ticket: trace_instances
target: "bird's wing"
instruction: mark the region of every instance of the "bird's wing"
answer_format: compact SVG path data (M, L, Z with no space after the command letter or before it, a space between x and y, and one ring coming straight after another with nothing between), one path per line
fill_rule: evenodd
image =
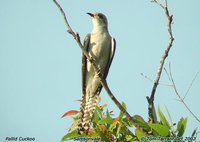
M87 60L86 56L82 53L82 91L83 97L85 93L86 95L86 77L87 73L86 75L87 68L86 70L87 66ZM84 42L84 50L88 52L90 41L90 34L89 34L85 37Z
M107 64L103 75L103 79L106 79L107 76L112 62L115 52L116 48L116 42L114 38L111 38L111 42L110 46L112 46L110 48L109 59ZM102 86L101 83L97 89L96 93L99 95L102 89Z
M106 79L107 76L112 62L115 52L116 48L116 42L114 38L111 38L111 42L110 46L112 46L110 48L109 59L107 64L103 75L103 79ZM99 95L102 89L102 85L100 84L96 92L98 95Z
M97 98L101 91L102 87L102 86L100 83L95 93L94 92L95 96L87 96L86 91L86 87L87 69L87 58L86 58L83 53L82 58L82 100L81 104L80 113L81 117L79 127L79 131L87 132L89 128L89 124L93 115L93 112L96 106L97 102ZM104 80L106 78L111 64L115 53L115 49L116 45L115 40L113 37L111 40L110 48L109 59L104 72L103 76ZM85 39L84 42L84 48L87 52L88 51L90 43L90 34L88 34Z
M111 43L110 47L111 45L110 49L109 60L106 67L103 77L105 80L107 76L112 62L115 52L116 48L116 42L114 38L111 38Z
M84 113L88 113L84 111L87 111L86 105L88 101L89 98L88 97L86 93L86 86L87 70L87 60L86 56L82 53L82 99L80 107L80 117L79 128L79 132L82 131L84 132L87 126L86 125L85 127L83 122L86 120L84 120L87 114ZM90 43L90 34L89 34L85 37L84 44L84 50L88 52Z
M110 46L111 46L110 48L109 59L105 69L105 71L103 75L103 79L106 79L107 76L112 62L115 52L116 48L116 42L115 38L111 38L111 42ZM87 76L86 71L87 63L87 59L82 52L83 56L82 54L82 91L83 95L86 94L86 74ZM89 34L85 37L84 44L84 48L87 52L88 51L90 40L90 34ZM102 86L100 85L97 90L98 94L101 92Z

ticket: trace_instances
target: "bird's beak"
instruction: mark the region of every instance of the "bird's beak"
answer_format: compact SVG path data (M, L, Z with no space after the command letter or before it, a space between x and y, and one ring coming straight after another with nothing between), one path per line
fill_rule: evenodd
M86 13L92 17L94 17L94 14L90 13Z

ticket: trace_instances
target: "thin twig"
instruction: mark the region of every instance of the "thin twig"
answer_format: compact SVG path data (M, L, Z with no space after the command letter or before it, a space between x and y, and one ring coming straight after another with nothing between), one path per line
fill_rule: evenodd
M74 32L70 26L66 17L66 15L59 3L55 0L53 0L56 5L59 9L64 18L64 21L66 25L68 33L72 35L78 44L82 51L86 57L91 63L94 67L95 70L98 70L98 67L95 65L93 60L92 57L90 57L84 49L83 45L81 43L79 34Z
M142 72L141 75L142 76L150 82L153 83L153 80L146 75L145 76ZM160 83L160 81L158 85L167 86L169 87L172 86L172 85L164 83Z
M115 97L108 86L106 80L101 77L100 70L96 65L94 62L93 58L89 56L89 54L85 51L83 46L80 40L79 34L74 32L70 26L67 20L65 13L59 4L56 0L53 0L54 2L55 3L62 14L64 18L64 21L68 30L69 34L71 34L74 38L81 49L83 53L92 65L93 65L94 69L100 80L101 85L104 87L109 96L114 102L118 107L125 115L130 122L134 125L135 125L135 121L133 120L131 116L123 107L120 103Z
M141 75L142 76L146 79L152 83L153 83L153 80L146 75L145 76L142 72Z
M169 64L170 78L171 81L173 85L174 90L179 99L180 102L183 103L183 104L185 107L195 119L199 122L200 122L200 120L190 109L187 105L184 100L179 94L174 81L173 78L171 71L171 65Z
M170 15L168 10L167 1L168 0L165 0L165 6L160 3L156 0L151 1L154 2L160 6L164 9L167 20L167 26L168 30L169 40L168 44L160 61L160 63L158 67L156 78L154 82L154 84L152 90L151 95L149 98L147 95L147 100L149 104L148 110L149 116L149 121L154 122L156 122L156 116L153 116L154 102L154 98L157 87L158 86L161 75L163 68L165 60L167 57L170 50L172 46L172 44L174 40L172 33L172 29L171 26L173 19L173 15Z
M199 73L198 71L190 84L190 86L189 86L185 95L183 98L183 100L184 100L191 88L193 84Z
M165 67L164 70L169 80L170 80L170 77L168 72Z
M162 8L164 9L165 7L157 0L153 0L150 2L153 2L157 4ZM167 6L167 5L166 4L166 6Z

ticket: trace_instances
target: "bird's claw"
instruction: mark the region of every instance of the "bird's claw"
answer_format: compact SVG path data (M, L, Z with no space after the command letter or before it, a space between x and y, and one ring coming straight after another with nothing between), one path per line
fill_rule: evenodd
M101 80L101 76L102 78L101 74L101 70L99 69L96 74L98 79Z

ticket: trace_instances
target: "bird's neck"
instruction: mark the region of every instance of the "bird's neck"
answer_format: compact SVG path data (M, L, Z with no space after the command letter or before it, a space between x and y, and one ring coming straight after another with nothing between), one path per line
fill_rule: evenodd
M93 21L93 28L92 32L95 33L99 33L100 31L100 33L104 32L108 32L108 28L107 25L100 23L96 21Z
M92 34L93 33L108 33L108 29L107 26L97 25L93 26Z

